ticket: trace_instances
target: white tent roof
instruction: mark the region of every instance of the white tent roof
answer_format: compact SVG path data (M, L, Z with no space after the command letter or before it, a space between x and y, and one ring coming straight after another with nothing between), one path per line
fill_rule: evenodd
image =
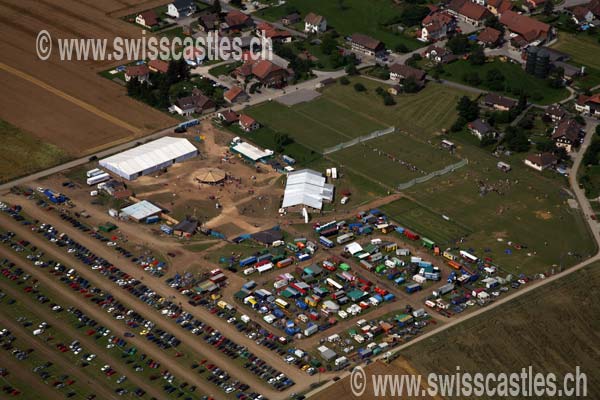
M122 209L121 208L121 212L133 219L138 220L142 220L150 216L156 215L162 211L160 208L145 200L143 200Z
M345 246L345 251L347 251L352 255L362 251L363 249L361 245L356 242L353 242Z
M237 152L254 161L260 160L260 159L271 156L274 153L270 150L262 150L246 142L241 142L233 147L233 150Z
M182 138L165 137L156 140L112 156L100 161L100 165L110 170L115 172L119 171L126 175L130 176L170 161L197 151L196 147L186 139Z
M313 170L305 169L289 173L284 194L283 205L284 208L299 205L305 205L317 209L322 209L323 200L332 201L333 199L334 185L326 183L326 179L319 173Z

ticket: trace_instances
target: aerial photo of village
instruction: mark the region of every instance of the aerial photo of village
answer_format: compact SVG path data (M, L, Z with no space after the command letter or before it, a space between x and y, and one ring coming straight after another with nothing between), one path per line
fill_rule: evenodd
M0 0L0 344L0 399L317 400L374 398L473 399L577 398L600 399L600 9L598 0Z

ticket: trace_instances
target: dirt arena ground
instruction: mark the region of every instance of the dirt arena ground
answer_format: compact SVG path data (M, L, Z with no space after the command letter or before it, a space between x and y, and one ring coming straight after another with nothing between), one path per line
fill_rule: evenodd
M119 15L153 7L166 1L139 2L114 0L85 1L65 0L56 3L49 0L1 0L0 5L0 21L3 33L0 37L0 81L4 95L0 97L0 118L7 121L41 139L57 146L73 156L80 156L173 125L176 121L167 115L127 97L124 88L100 76L98 72L119 64L114 62L76 61L59 61L56 38L87 38L140 37L142 30L119 19ZM53 36L53 54L47 62L39 60L36 53L35 42L38 31L46 29Z

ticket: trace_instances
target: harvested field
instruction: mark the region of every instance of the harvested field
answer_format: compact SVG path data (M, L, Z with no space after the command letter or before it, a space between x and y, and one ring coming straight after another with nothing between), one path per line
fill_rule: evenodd
M131 8L132 4L106 0L94 2L79 2L68 0L60 2L23 0L0 2L0 20L4 29L0 44L0 83L9 95L0 98L0 118L30 133L37 138L57 146L72 156L80 156L172 125L175 121L168 116L127 97L123 88L101 77L96 73L117 64L107 61L59 61L57 38L108 38L107 52L111 50L111 43L114 36L133 37L140 36L142 31L106 14L120 7ZM38 61L35 48L35 38L41 29L46 29L53 37L53 54L48 61Z

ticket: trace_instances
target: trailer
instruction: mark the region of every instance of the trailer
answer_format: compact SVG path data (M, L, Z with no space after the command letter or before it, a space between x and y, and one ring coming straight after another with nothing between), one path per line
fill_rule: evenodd
M86 177L89 178L90 178L97 175L104 173L105 172L98 168L93 168L95 169L89 170L86 173Z
M462 250L459 251L460 256L468 262L475 263L479 261L478 257L475 256L466 251Z
M288 266L292 264L293 262L293 260L289 257L277 262L276 266L278 267L276 268L283 268Z
M452 268L456 270L460 270L462 266L461 265L461 264L455 261L448 261L448 265Z
M405 289L406 293L411 294L421 290L422 288L420 284L416 283L412 283L407 285L406 284Z
M256 268L256 271L260 274L261 274L270 270L273 268L273 264L272 263L268 263L268 264L263 265Z
M405 229L403 235L410 240L416 241L417 240L420 238L418 234L411 231L407 229Z
M335 246L334 242L330 240L326 237L322 235L322 236L319 237L319 243L328 248L332 248Z
M343 288L343 286L332 278L327 278L326 281L327 284L337 290L342 290Z
M87 179L86 182L89 186L95 185L99 183L107 181L110 179L110 175L107 173L101 173L101 174L93 176Z
M435 297L440 297L448 293L452 292L455 288L454 284L450 283L448 283L433 291L432 294Z
M341 244L339 245L346 243L350 241L354 238L354 234L352 233L348 233L340 236L336 239L337 244Z
M422 246L432 250L435 246L435 242L427 238L423 237L421 240L422 242Z
M240 260L239 265L240 267L244 267L249 266L256 263L257 261L257 257L255 256L251 256L244 259Z

